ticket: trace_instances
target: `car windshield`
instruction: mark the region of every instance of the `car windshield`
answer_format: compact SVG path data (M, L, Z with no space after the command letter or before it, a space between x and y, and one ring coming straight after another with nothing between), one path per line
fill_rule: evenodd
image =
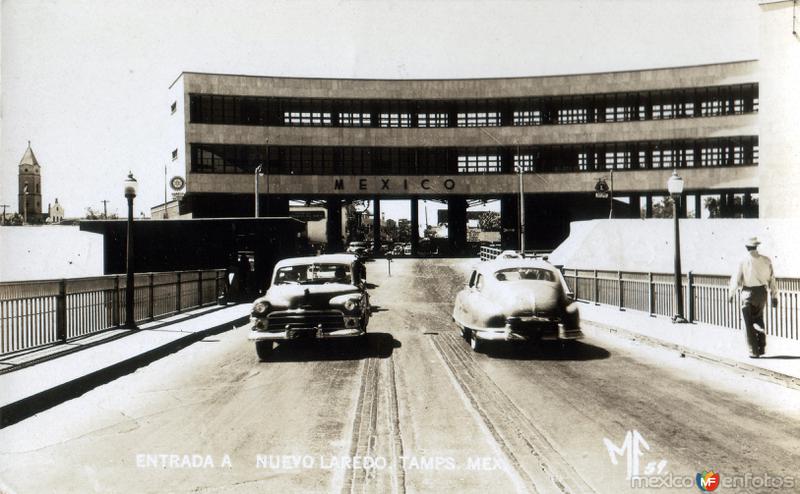
M314 264L302 264L282 267L278 269L275 278L275 285L290 284L313 284L340 283L351 284L350 267L345 264L316 263Z
M554 282L556 281L555 275L551 270L536 268L527 268L519 267L500 270L495 273L495 278L499 281L508 281L531 280Z

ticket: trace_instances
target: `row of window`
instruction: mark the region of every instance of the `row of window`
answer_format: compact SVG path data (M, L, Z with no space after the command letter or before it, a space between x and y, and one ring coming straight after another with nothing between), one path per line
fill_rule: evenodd
M685 118L758 112L758 84L743 84L739 85L671 90L587 95L493 99L451 100L342 100L231 96L201 94L190 94L190 119L192 123L243 125L376 127L391 128L416 127L428 128L443 127L476 127L568 124Z
M521 166L525 171L548 172L566 172L608 170L735 166L758 165L758 138L753 135L727 138L678 141L663 141L580 145L459 148L322 147L304 146L269 146L269 173L282 174L349 175L443 175L465 173L511 173ZM191 170L197 173L253 173L256 167L265 162L265 146L225 145L193 143L191 147Z

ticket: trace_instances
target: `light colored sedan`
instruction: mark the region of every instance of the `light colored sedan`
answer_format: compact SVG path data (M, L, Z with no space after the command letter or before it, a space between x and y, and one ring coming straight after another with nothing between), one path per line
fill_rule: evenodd
M574 340L584 337L580 327L578 309L559 270L547 262L539 259L503 259L482 263L471 272L466 286L456 295L452 317L474 350L480 352L486 341L517 341Z

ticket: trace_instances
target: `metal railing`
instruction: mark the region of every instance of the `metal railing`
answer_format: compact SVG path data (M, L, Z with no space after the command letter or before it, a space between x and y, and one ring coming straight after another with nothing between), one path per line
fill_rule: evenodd
M124 274L96 277L54 280L0 283L0 355L56 343L118 327L126 320L125 296L127 288ZM134 280L134 321L140 322L215 303L226 289L225 269L150 273L136 273Z
M652 315L674 316L674 274L636 272L581 270L566 268L563 272L567 283L576 300L646 312ZM699 322L741 330L743 326L740 315L740 292L732 302L728 302L728 285L731 277L714 275L698 275L690 272L682 277L681 290L686 310L684 315L689 322ZM777 283L779 292L777 308L773 308L770 300L764 312L767 334L794 339L800 339L800 278L778 278Z
M501 247L492 245L492 246L480 246L479 256L481 261L488 261L493 260L499 256L503 250ZM524 253L524 257L529 258L542 258L548 255L553 251L549 250L528 250L526 249Z

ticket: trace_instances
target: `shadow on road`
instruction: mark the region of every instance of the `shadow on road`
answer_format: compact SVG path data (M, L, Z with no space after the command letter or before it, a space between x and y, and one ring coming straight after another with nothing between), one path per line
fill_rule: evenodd
M493 342L485 346L484 354L491 358L515 360L565 361L582 361L606 359L610 357L610 353L603 348L591 344L575 341L562 346L561 342L544 342L537 344L530 343L526 344L520 344L504 342Z
M362 339L301 340L279 343L269 355L265 362L294 362L319 361L356 360L370 358L387 358L391 356L394 349L401 346L400 341L394 339L390 333L369 333Z
M800 359L800 356L790 355L783 355L763 356L763 355L759 358L763 359L767 359L786 360L791 360Z

